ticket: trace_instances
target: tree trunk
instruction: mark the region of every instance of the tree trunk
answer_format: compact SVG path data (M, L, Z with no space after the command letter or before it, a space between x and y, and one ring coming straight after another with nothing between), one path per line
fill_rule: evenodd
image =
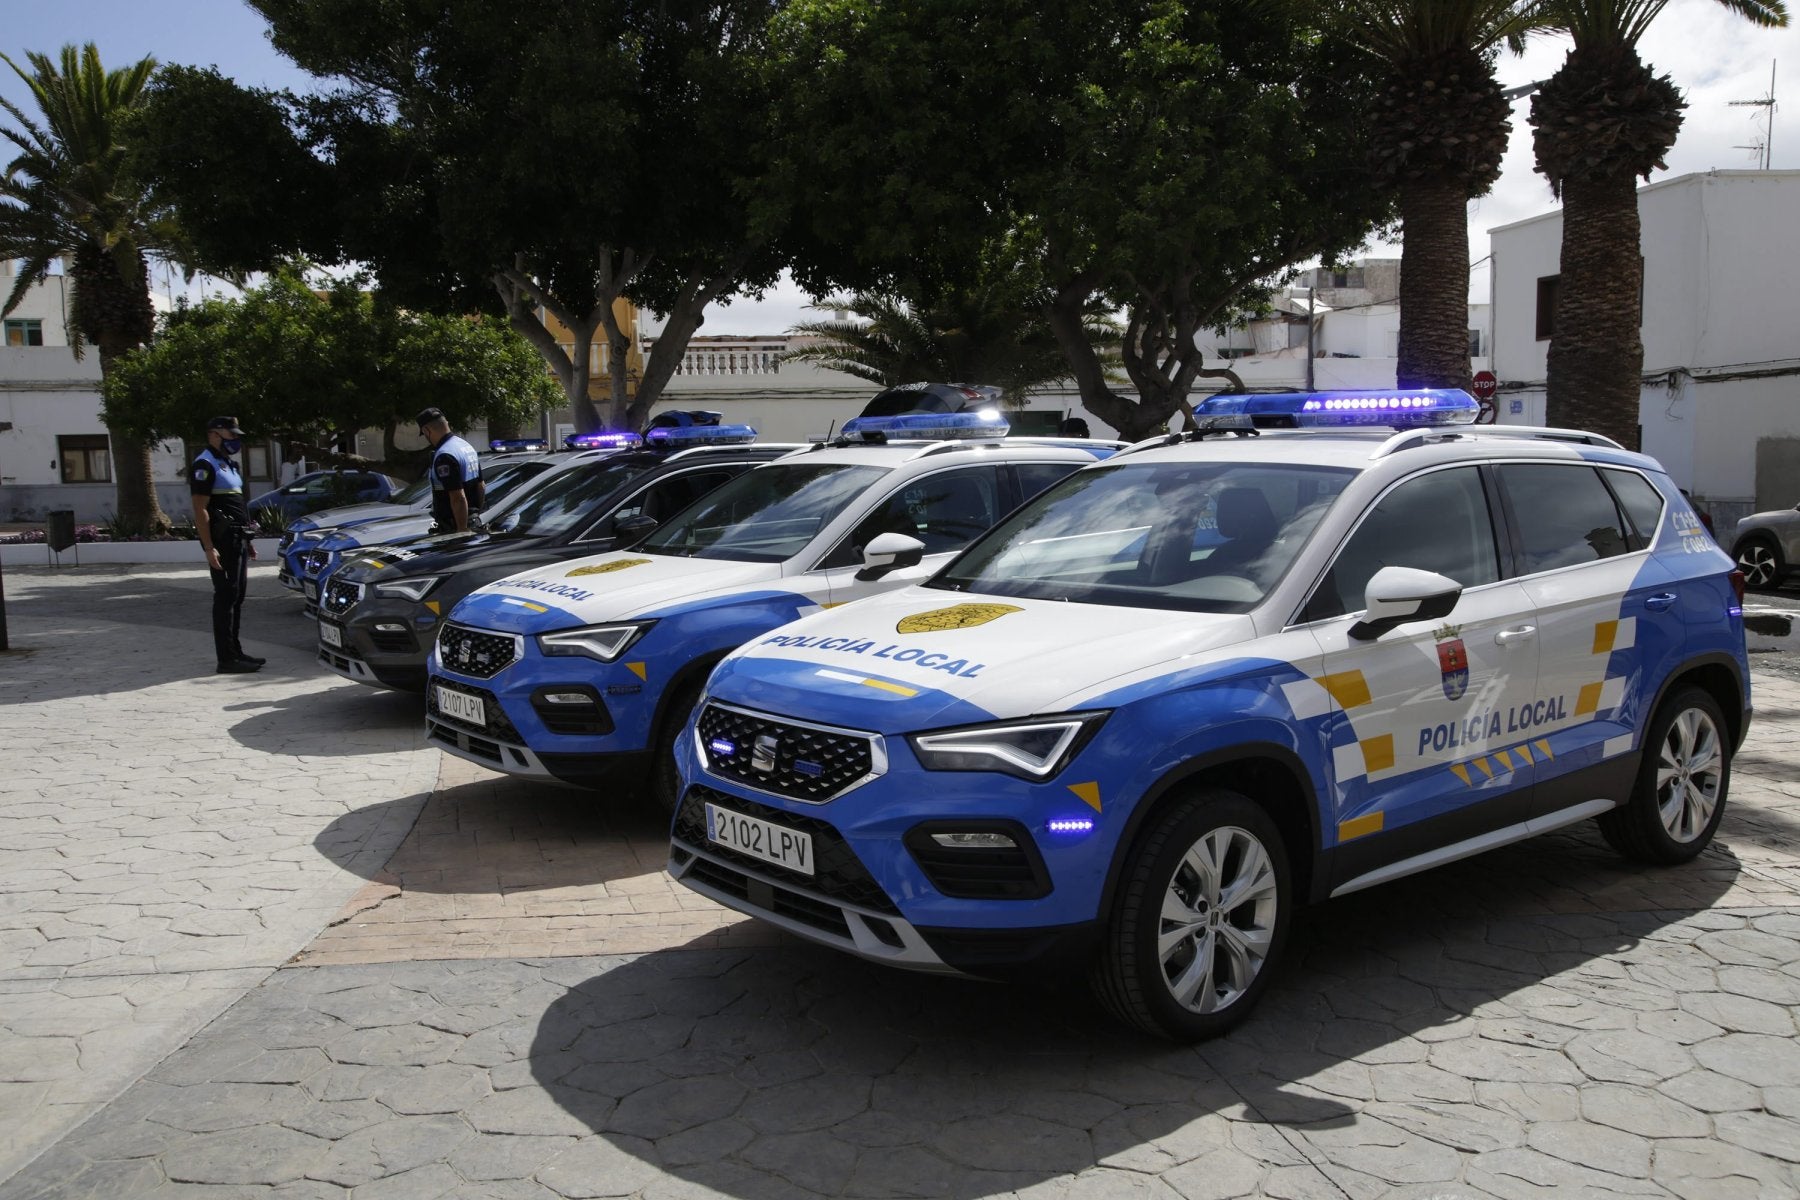
M152 443L109 430L110 445L114 474L116 519L129 531L149 535L168 531L170 523L159 504L152 465ZM120 349L103 340L98 347L103 380L110 374L120 354Z
M1434 177L1404 182L1400 195L1403 226L1403 250L1399 293L1400 323L1395 385L1400 388L1458 388L1468 391L1472 386L1468 336L1468 279L1467 188L1462 182Z
M1085 307L1091 289L1078 282L1058 292L1046 311L1046 317L1069 363L1085 410L1114 430L1122 440L1135 441L1151 436L1162 429L1176 408L1173 400L1160 412L1144 401L1135 401L1114 391L1107 382L1104 368L1087 333Z
M1643 350L1640 333L1642 274L1640 227L1635 176L1625 171L1598 177L1571 175L1562 182L1563 220L1558 298L1547 364L1547 421L1553 426L1582 429L1608 436L1630 449L1638 448Z

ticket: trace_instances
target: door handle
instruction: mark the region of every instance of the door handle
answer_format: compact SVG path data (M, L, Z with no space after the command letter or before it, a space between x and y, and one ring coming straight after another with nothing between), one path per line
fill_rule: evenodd
M1645 600L1645 608L1650 611L1659 612L1669 608L1677 601L1677 596L1673 593L1662 593L1650 597Z
M1536 632L1535 626L1525 625L1502 630L1495 635L1495 643L1503 646L1527 641L1535 636Z

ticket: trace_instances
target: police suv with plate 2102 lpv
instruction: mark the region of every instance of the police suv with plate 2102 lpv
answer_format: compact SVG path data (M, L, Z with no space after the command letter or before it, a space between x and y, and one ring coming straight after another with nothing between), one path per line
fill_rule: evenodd
M427 656L441 617L477 587L528 570L538 574L561 563L629 544L662 521L740 473L797 448L793 445L753 444L757 433L750 425L652 429L648 448L593 451L598 456L554 475L480 532L436 536L404 545L375 547L348 561L327 581L320 603L318 660L329 670L360 683L412 691L425 689ZM635 446L643 439L631 434L610 436L630 439L618 444Z
M1470 425L1476 402L1460 391L1218 397L1200 405L1200 431L1152 440L1070 476L1025 506L928 581L750 639L714 671L678 756L683 792L673 831L671 874L713 900L876 962L983 975L1084 971L1109 1010L1137 1027L1180 1040L1214 1035L1242 1018L1267 985L1297 905L1358 890L1589 818L1626 857L1657 863L1687 862L1709 844L1725 806L1730 762L1750 719L1740 577L1657 462L1577 431Z
M504 578L469 595L448 615L429 661L427 736L448 752L510 774L582 785L649 778L655 798L672 809L675 793L673 747L710 668L731 649L805 613L890 590L924 577L1024 500L1119 444L1006 438L1006 422L990 411L855 417L837 439L756 467L694 503L632 548Z

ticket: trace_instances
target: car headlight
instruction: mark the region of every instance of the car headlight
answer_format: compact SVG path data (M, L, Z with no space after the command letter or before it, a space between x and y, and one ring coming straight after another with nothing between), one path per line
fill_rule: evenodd
M603 662L612 662L653 625L654 621L617 623L573 628L539 635L536 640L542 653L547 656L576 656L587 657Z
M995 771L1034 781L1045 780L1057 774L1091 738L1110 714L1110 710L1002 722L910 735L908 739L922 766L930 770L955 771Z
M372 588L376 595L387 597L396 597L418 602L442 581L444 576L430 575L377 583Z

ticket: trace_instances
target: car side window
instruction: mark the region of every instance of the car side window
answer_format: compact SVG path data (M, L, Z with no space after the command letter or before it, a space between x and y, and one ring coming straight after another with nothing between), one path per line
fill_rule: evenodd
M991 527L1006 510L1001 502L999 471L995 465L987 464L945 471L910 480L883 499L819 565L825 569L860 565L864 545L883 532L897 532L920 539L928 555L960 549Z
M1353 532L1303 612L1302 621L1320 620L1363 610L1368 582L1383 566L1401 566L1430 571L1450 578L1467 588L1495 582L1500 578L1498 548L1486 494L1477 468L1470 466L1436 471L1404 481L1382 497Z
M1647 479L1633 471L1606 468L1603 473L1624 508L1633 526L1632 549L1644 549L1653 542L1660 525L1665 505L1663 496Z
M1022 504L1036 496L1072 472L1080 464L1022 463L1013 466L1018 492L1018 502Z
M1618 507L1596 469L1585 464L1513 463L1497 467L1516 525L1522 555L1520 574L1530 574L1577 565L1627 553L1632 548Z

